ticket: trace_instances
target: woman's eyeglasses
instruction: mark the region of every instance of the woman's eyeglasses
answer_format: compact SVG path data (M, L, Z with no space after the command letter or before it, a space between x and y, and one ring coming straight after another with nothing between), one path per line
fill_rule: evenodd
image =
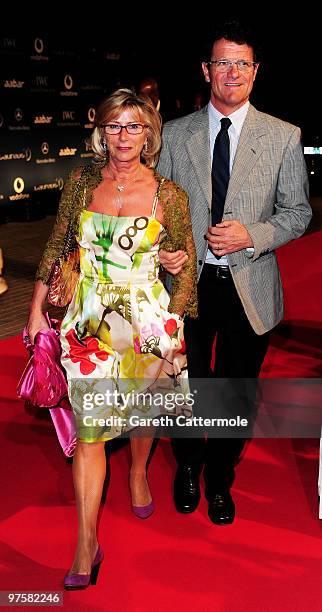
M142 133L147 126L139 123L131 123L123 125L118 124L114 123L109 123L105 124L102 124L100 127L104 128L106 134L111 135L116 135L120 133L123 128L126 129L127 133L131 135L137 135Z

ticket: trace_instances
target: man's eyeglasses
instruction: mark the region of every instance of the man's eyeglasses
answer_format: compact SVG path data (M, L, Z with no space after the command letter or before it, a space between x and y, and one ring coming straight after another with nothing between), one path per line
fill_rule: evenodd
M104 128L106 134L111 135L116 135L120 133L123 128L126 129L127 133L131 135L137 135L142 133L145 127L148 126L138 123L131 123L123 125L111 123L103 124L100 127Z
M236 61L223 59L221 60L211 60L207 62L207 66L214 65L218 72L225 72L232 68L235 64L239 71L243 72L247 72L257 65L257 62L245 60L234 60Z

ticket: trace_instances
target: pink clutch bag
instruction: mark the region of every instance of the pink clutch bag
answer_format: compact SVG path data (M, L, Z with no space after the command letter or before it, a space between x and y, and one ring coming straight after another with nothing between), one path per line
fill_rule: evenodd
M17 393L19 397L29 402L34 406L51 408L50 413L53 420L58 438L66 456L72 456L76 443L76 435L74 419L68 399L67 382L60 362L61 348L59 337L58 321L50 318L46 312L46 317L51 329L41 330L36 335L34 345L31 344L25 328L23 332L23 341L27 350L29 351L30 357L17 386Z
M62 405L51 409L49 409L59 442L66 457L70 457L74 455L77 440L74 417L68 400L63 400Z

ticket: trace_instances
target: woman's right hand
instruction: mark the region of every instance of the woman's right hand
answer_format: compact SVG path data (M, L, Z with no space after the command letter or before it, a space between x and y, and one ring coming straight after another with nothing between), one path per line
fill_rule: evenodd
M31 344L33 345L36 334L41 330L46 330L50 328L46 319L42 312L38 312L36 313L31 313L26 326L27 334L29 336Z
M170 273L174 276L181 272L184 264L188 260L188 256L185 251L179 250L174 252L170 252L160 249L159 254L159 259L160 263L166 271Z

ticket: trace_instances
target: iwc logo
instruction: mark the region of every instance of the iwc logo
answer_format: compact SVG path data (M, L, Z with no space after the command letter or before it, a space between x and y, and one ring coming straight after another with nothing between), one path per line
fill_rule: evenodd
M14 189L14 191L18 194L22 193L24 189L24 181L21 177L17 177L14 181L13 185Z
M62 117L63 121L70 121L74 122L75 120L75 111L71 110L63 110L62 113Z

